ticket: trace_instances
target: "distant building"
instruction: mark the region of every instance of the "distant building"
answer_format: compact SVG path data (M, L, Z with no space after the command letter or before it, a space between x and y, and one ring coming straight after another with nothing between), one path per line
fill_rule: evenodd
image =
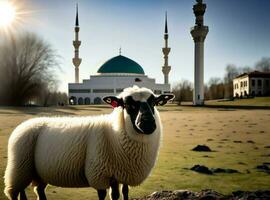
M165 31L164 36L165 46L162 50L164 55L164 64L162 68L162 71L164 75L164 83L156 83L155 79L148 77L145 73L141 65L131 59L121 55L121 48L120 50L119 55L112 58L100 66L96 74L90 75L89 79L84 80L80 84L79 77L79 67L81 63L82 58L79 58L79 49L81 42L79 39L79 29L78 10L78 6L77 8L75 26L75 39L73 43L75 50L75 54L73 59L73 63L75 67L75 82L68 84L69 103L73 105L79 104L80 105L97 104L101 104L104 96L116 95L123 91L124 88L134 86L132 85L137 85L140 87L146 87L152 90L156 94L170 93L169 74L171 68L168 64L168 56L170 49L168 46L168 38L167 15L165 21Z
M270 94L270 72L266 72L252 71L254 72L244 73L236 77L233 81L233 91L234 97L254 96L269 96Z

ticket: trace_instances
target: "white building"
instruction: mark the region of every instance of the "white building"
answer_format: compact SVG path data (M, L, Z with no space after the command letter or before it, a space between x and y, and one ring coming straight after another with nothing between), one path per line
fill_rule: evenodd
M168 56L170 49L168 46L168 37L167 16L166 14L165 29L164 38L165 42L165 46L162 50L164 55L164 64L161 69L164 75L164 84L160 84L156 83L155 79L147 77L144 72L143 68L136 62L126 57L121 55L111 58L100 67L95 75L90 75L90 79L83 80L81 84L79 81L79 67L82 60L79 56L79 49L81 42L79 39L79 31L78 6L77 8L75 26L75 40L73 41L73 45L75 50L75 54L73 59L73 63L75 68L75 83L68 83L69 103L72 104L77 104L81 105L86 104L98 104L102 103L102 97L107 96L114 95L114 96L122 92L124 88L134 86L132 85L137 85L140 87L146 87L152 90L156 94L170 93L169 74L171 68L168 64Z
M264 72L255 71L248 73L244 73L236 77L233 81L233 91L234 97L254 96L269 96L270 94L270 72Z
M139 64L132 60L126 57L119 55L109 60L102 65L98 70L96 75L91 75L89 79L85 80L81 83L69 83L69 96L71 104L79 104L79 105L92 103L96 104L100 104L102 101L102 97L112 95L116 95L121 92L124 88L129 87L134 85L143 86L153 90L157 94L166 93L170 93L170 84L157 84L154 79L148 77L144 72L143 68Z

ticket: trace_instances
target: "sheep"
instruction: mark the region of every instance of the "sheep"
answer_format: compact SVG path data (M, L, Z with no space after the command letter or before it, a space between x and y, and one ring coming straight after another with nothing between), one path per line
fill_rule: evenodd
M16 200L20 194L20 200L27 199L24 190L31 182L38 199L42 200L46 200L45 189L47 184L62 187L92 187L96 189L98 194L99 200L104 200L106 196L106 189L111 188L111 198L115 200L119 198L119 184L122 184L122 192L124 200L128 200L128 186L136 186L141 184L149 175L155 164L159 148L160 140L162 133L162 126L158 111L155 106L165 104L175 96L171 94L163 94L156 96L150 89L135 86L127 88L117 96L112 96L104 97L103 100L114 107L112 114L96 116L72 117L44 117L31 119L21 124L14 130L9 139L8 146L8 160L4 178L5 184L5 194L9 199Z

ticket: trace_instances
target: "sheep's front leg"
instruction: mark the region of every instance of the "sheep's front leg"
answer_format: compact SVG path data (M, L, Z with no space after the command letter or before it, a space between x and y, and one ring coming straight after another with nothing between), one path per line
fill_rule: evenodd
M128 194L129 190L128 185L124 184L123 183L122 192L123 196L123 200L128 200Z
M111 179L110 183L111 189L111 199L114 200L118 200L120 195L119 190L119 184L115 179Z
M106 194L107 193L106 190L107 189L103 190L97 190L98 194L99 200L105 200Z
M27 200L27 198L24 190L20 191L20 200Z
M47 200L45 193L45 189L47 185L48 184L40 183L36 186L35 185L34 192L35 192L37 196L37 200Z

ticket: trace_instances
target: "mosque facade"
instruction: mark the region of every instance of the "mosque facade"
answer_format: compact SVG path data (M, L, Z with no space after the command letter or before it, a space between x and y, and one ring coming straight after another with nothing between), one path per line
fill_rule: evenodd
M122 55L121 54L110 59L100 66L96 74L90 76L90 78L79 82L79 67L82 60L79 56L79 47L81 43L79 40L79 33L78 6L77 8L76 14L75 29L75 40L73 41L73 45L75 50L75 54L73 60L73 64L75 68L75 79L74 83L69 83L68 85L69 103L73 105L78 105L101 104L103 96L115 96L122 92L124 88L129 87L136 85L140 87L146 87L152 90L156 94L162 94L171 92L171 87L169 81L169 73L171 68L168 64L168 56L170 49L168 46L168 38L167 15L165 21L165 28L164 37L165 45L162 49L164 56L164 65L161 69L164 75L164 83L156 83L156 80L147 76L144 71L143 67L135 61L129 58Z

